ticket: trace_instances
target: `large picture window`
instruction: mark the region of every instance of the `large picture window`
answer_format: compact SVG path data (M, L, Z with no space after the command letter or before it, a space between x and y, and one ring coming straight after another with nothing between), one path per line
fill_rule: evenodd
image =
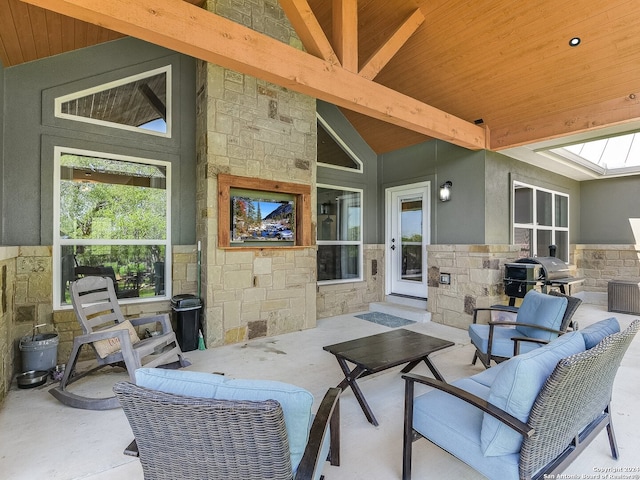
M332 283L362 280L362 190L337 187L318 184L317 189L317 238L318 252L317 259L318 283Z
M520 253L521 257L544 256L550 256L550 246L555 244L556 250L555 256L567 262L569 261L569 196L555 191L544 189L518 182L514 182L513 189L513 243L520 246Z
M87 275L107 276L113 279L118 298L170 297L170 164L165 162L59 147L55 147L54 230L54 298L56 307L70 305L69 282Z

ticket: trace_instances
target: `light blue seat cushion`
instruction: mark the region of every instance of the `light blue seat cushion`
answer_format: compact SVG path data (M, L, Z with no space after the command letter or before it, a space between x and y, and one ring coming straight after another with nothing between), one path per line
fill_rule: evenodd
M552 372L560 359L585 351L585 345L582 335L576 331L564 335L549 344L522 355L518 355L505 362L491 385L488 397L489 402L502 409L524 422L528 421L529 413L537 396L545 381ZM490 415L484 413L482 422L481 441L481 448L486 456L500 456L519 452L522 441L522 436Z
M277 381L259 380L229 379L223 376L201 372L152 368L141 368L135 371L137 385L151 389L181 395L204 398L212 398L224 400L244 400L255 401L276 400L282 407L288 436L292 466L295 472L303 454L308 440L309 430L312 418L311 410L313 402L313 395L306 390L293 385Z
M504 327L494 327L491 355L496 356L509 358L513 356L514 346L513 337L520 337L523 335L514 328ZM486 354L488 347L489 326L482 324L470 324L468 330L469 336L471 341L478 350ZM525 342L520 342L520 353L522 354L540 347L543 344L527 341Z
M484 412L453 396L438 390L432 390L414 399L414 407L413 428L423 436L461 460L490 479L503 480L518 480L518 468L519 454L512 454L503 456L487 457L482 452L480 435ZM486 400L489 394L489 388L475 381L471 377L452 382L452 384Z
M583 329L579 330L583 337L585 342L585 348L590 349L599 343L605 337L620 331L620 326L618 320L614 317L613 317L597 322Z
M470 377L473 380L487 387L491 387L496 377L506 364L506 362L502 362L493 367L484 370Z
M534 290L530 290L525 296L517 314L517 322L521 323L537 325L557 330L560 328L565 311L567 307L567 299L563 297L559 297L540 293ZM516 326L516 330L523 336L549 341L558 337L558 334L550 332L542 331L533 327Z

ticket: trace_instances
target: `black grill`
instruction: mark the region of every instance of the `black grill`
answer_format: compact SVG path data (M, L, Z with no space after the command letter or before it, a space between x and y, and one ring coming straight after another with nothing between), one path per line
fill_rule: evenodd
M570 271L567 263L556 257L550 256L548 257L532 257L519 259L515 262L505 264L505 271L504 282L505 294L510 297L509 305L514 305L516 298L523 298L530 289L538 288L546 293L547 287L559 287L562 293L569 293L568 291L572 285L584 282L583 278L574 277L569 274Z

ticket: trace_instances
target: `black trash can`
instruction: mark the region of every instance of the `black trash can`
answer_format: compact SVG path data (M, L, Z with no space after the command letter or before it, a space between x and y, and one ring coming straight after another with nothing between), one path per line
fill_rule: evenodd
M200 311L202 307L201 299L194 295L188 294L182 294L171 297L172 317L172 323L176 326L175 331L178 343L183 351L189 351L196 350L198 346L200 322Z

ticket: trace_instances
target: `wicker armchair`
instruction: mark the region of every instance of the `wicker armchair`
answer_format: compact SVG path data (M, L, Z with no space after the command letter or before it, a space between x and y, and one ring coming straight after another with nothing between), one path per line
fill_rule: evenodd
M474 365L478 358L485 367L489 369L492 360L497 363L502 362L515 355L540 347L571 329L576 330L578 325L573 323L572 319L582 300L576 297L572 297L555 291L545 295L535 291L530 291L526 295L520 308L509 306L496 305L486 308L478 308L474 310L473 323L469 327L470 339L476 348L472 362ZM487 325L478 323L478 316L479 312L501 312L516 313L516 321L498 320L490 320ZM545 313L539 315L528 308L533 300L538 302ZM566 299L566 308L557 314L554 307L548 306L558 304L559 299ZM553 308L555 320L551 322L544 317ZM527 314L520 315L521 310Z
M328 390L314 419L302 459L293 472L283 409L278 401L272 400L259 401L225 400L184 396L140 387L128 382L119 382L113 388L130 423L135 439L124 453L139 455L145 478L157 480L192 479L292 480L318 479L326 459L333 465L339 465L339 389L332 388Z
M636 320L623 332L612 333L611 323L616 322L613 318L598 323L591 328L570 333L544 347L508 361L474 376L456 381L451 384L413 374L402 375L406 382L403 463L403 480L411 479L412 441L424 437L443 448L487 477L502 480L556 478L603 429L607 430L612 457L617 459L619 454L614 434L610 409L613 385L617 370L628 347L640 327L640 320ZM532 390L538 392L529 411L520 411L518 417L495 405L499 401L493 390L503 388L505 377L492 376L508 373L507 366L513 361L520 373L538 372L541 384L520 378L520 382L528 382L527 398ZM558 355L577 339L578 334L584 339L582 350L560 359L548 377L540 365L545 362L541 355L548 355L554 347ZM497 436L490 427L490 436L485 437L483 430L489 426L488 419L504 429L498 435L508 434L517 441L510 444L503 435L499 444L490 445ZM414 383L429 385L435 389L414 399ZM521 383L511 385L512 393L526 384ZM548 366L554 364L553 355L545 361ZM497 447L503 452L482 450Z

